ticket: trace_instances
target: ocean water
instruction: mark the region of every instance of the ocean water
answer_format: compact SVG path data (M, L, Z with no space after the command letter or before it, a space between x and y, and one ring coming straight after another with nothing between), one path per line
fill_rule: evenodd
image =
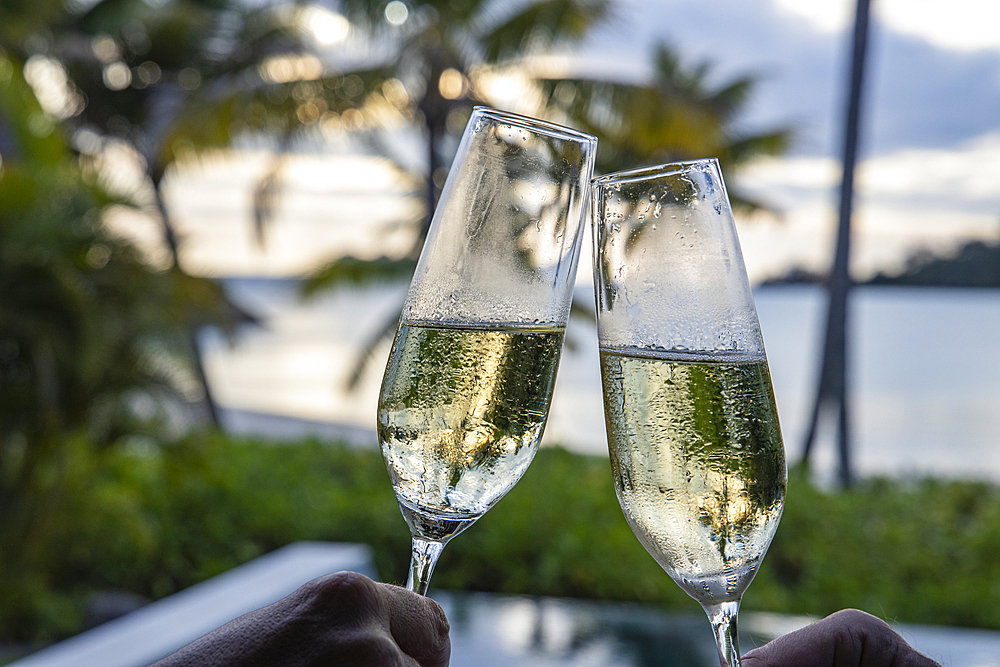
M849 377L854 469L859 475L936 476L1000 479L1000 291L935 288L858 287L850 304ZM374 446L375 405L390 340L379 343L355 389L349 391L345 384L362 348L387 322L396 319L405 291L404 284L328 292L306 302L299 298L296 281L269 279L231 279L224 281L232 297L263 319L263 326L243 329L233 347L213 333L203 338L207 370L217 398L240 429L280 437L312 432L327 436L342 424L353 442ZM775 286L755 289L755 297L769 359L789 462L799 460L816 389L825 312L825 292L818 286ZM561 445L578 452L606 456L606 447L595 327L589 321L571 320L543 446ZM832 423L825 422L814 448L813 465L820 475L832 476L836 458ZM579 298L593 298L583 289Z
M1000 480L1000 320L1000 290L890 287L859 287L852 295L849 310L848 375L855 469L862 474L933 475ZM826 311L826 293L816 286L786 286L758 289L755 298L770 362L789 460L799 459L815 396ZM821 470L831 470L835 456L833 427L828 424L816 446L816 463Z

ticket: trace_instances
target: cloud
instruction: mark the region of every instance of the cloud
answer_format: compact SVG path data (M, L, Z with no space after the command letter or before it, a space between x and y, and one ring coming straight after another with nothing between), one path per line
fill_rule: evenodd
M863 160L856 174L854 214L852 220L854 244L853 265L856 277L863 278L881 270L899 270L909 255L922 248L944 253L971 239L996 239L1000 212L1000 131L988 133L953 148L905 149ZM793 264L821 272L830 264L841 174L840 162L830 157L794 156L760 160L731 179L744 192L768 203L783 213L781 221L763 220L743 221L739 230L748 269L753 280L776 276Z
M889 30L920 39L937 48L966 52L982 50L1000 52L1000 3L981 0L879 0L871 5L875 20ZM838 33L848 29L854 21L856 3L850 0L812 0L805 2L798 0L774 0L774 4L780 11L806 19L817 30L829 33Z
M801 2L801 0L775 0L774 4L779 10L805 19L817 30L828 33L838 33L846 29L853 17L852 8L855 4L845 0L812 0L808 2Z
M863 111L862 148L877 153L892 152L908 147L951 147L1000 128L1000 53L989 52L969 53L942 50L926 42L892 32L879 32L874 35Z
M867 205L880 205L925 214L929 211L953 214L985 215L1000 218L1000 131L984 135L954 148L906 149L862 160L856 173L855 192ZM744 191L773 203L779 209L800 208L809 201L829 200L840 184L841 170L839 162L833 158L809 156L761 159L737 175L739 186Z
M854 0L669 0L622 0L614 17L593 33L584 45L572 51L577 68L602 75L638 79L648 76L651 49L661 41L675 47L687 63L713 62L713 81L720 82L750 73L759 79L739 126L753 132L792 124L797 129L794 153L814 155L839 155L850 43L849 26L853 18ZM1000 1L980 0L875 0L872 5L881 14L872 29L862 131L862 150L869 154L890 153L906 147L949 147L1000 127L1000 30L993 30L1000 22L991 17L1000 10ZM968 28L967 48L949 48L950 22L961 19ZM994 31L997 48L981 46ZM991 31L970 24L983 22Z
M874 5L880 18L890 28L900 33L920 38L937 47L963 52L986 50L1000 53L1000 3L990 0L878 0Z
M865 188L872 196L897 199L898 203L922 206L931 201L973 211L985 209L1000 216L1000 130L984 135L953 149L910 149L870 159L863 164L860 175Z

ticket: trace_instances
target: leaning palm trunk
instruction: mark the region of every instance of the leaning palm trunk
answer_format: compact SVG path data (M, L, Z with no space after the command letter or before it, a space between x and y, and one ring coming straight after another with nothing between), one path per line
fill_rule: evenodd
M217 427L221 426L219 410L211 390L211 386L205 369L204 362L198 341L198 337L202 327L196 322L190 321L187 326L187 341L190 349L192 369L200 386L205 413L212 425ZM160 178L155 178L154 183L154 190L157 207L160 216L164 240L170 252L172 268L184 274L180 261L177 235L162 194Z
M165 171L159 156L162 154L165 142L184 105L184 91L176 84L162 86L158 94L151 96L151 111L143 142L147 178L151 184L156 207L160 221L164 242L169 252L172 268L183 273L178 237L162 191L162 183ZM191 354L192 368L200 386L205 413L213 426L221 426L219 413L205 369L198 338L201 326L194 322L189 322L187 336Z

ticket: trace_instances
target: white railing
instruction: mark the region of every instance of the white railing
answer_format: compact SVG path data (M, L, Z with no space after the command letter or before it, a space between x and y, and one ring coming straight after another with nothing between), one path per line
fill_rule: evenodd
M349 569L377 579L370 546L357 544L300 542L284 547L168 597L14 662L7 667L142 667L170 653L241 615L270 604L286 596L308 581L328 573Z

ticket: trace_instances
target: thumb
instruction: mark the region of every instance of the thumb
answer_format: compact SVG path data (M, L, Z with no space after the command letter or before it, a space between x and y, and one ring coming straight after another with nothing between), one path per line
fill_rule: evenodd
M449 623L440 605L432 599L393 585L381 584L380 588L389 611L389 629L398 647L406 654L413 658L423 667L445 667L449 664L450 652Z

